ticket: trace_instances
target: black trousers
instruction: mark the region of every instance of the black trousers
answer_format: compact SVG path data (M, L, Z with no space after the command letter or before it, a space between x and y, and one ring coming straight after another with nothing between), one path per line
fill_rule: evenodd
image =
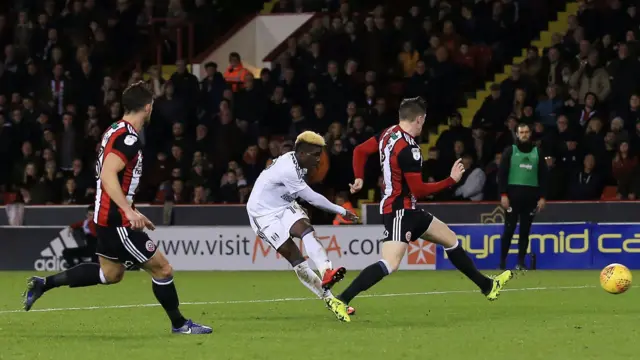
M508 193L510 204L510 209L505 209L505 223L501 240L501 259L500 266L502 269L506 268L506 261L513 236L518 223L520 223L518 246L518 264L525 267L525 262L527 251L529 244L529 237L532 223L537 211L537 202L539 198L536 191L525 191L518 189Z

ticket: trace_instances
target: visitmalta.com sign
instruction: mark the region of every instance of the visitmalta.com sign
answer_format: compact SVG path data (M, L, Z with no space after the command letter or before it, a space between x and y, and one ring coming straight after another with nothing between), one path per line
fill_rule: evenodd
M289 263L283 258L267 243L258 237L251 228L242 227L161 227L149 234L167 256L175 269L182 270L282 270L291 269ZM355 270L363 269L381 258L381 240L384 230L382 226L315 226L316 234L334 265L339 265ZM410 270L435 270L435 245L423 240L410 244L407 256L401 265L401 269ZM297 244L305 255L302 239L293 239Z

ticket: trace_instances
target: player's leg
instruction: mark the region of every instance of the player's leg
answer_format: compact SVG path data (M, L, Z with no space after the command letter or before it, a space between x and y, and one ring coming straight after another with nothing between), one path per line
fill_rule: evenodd
M72 288L91 286L101 284L113 284L121 281L124 274L124 267L119 261L117 252L111 245L117 235L114 229L105 228L100 230L101 237L98 243L98 247L100 258L100 263L82 263L59 273L44 278L35 276L28 279L26 291L23 294L23 304L26 311L30 310L34 304L43 294L52 289L64 286L68 286Z
M282 229L278 231L287 230L279 235L286 237L285 240L290 236L302 239L308 255L315 264L320 274L322 281L322 285L325 289L329 289L336 283L343 279L347 270L343 267L333 268L326 251L316 237L314 230L308 219L306 212L295 201L291 206L287 207L279 217L279 222Z
M154 295L165 311L172 324L172 332L183 334L208 334L213 332L210 327L197 324L190 320L187 320L181 313L179 309L179 300L173 277L173 270L167 259L162 252L158 251L155 245L145 232L132 230L125 228L121 228L124 229L123 236L123 244L135 260L133 264L137 263L141 264L142 268L150 274L152 278L152 288Z
M371 288L385 277L389 275L393 272L397 271L408 246L406 242L398 241L385 241L382 246L381 254L382 259L366 267L338 297L341 300L348 305L358 294Z
M283 242L274 243L272 246L277 249L278 253L284 257L292 266L300 282L318 297L324 300L328 307L340 321L350 322L349 310L342 302L334 297L328 289L323 288L322 282L316 273L311 269L298 248L290 237Z
M500 269L505 270L506 268L506 261L513 237L515 230L517 226L519 214L512 207L505 210L504 220L505 220L504 224L503 233L501 237L501 246Z
M328 257L327 252L317 238L313 227L310 223L308 218L305 217L297 220L290 228L290 235L294 237L302 239L307 254L315 264L319 272L322 279L322 286L326 289L331 289L335 284L343 279L346 273L346 269L343 267L333 268L332 264Z
M407 221L403 221L403 210L399 210L391 214L387 214L383 215L383 219L385 230L381 254L382 259L366 267L338 297L340 299L348 305L358 294L369 289L388 275L397 270L408 247L405 234L411 232L410 225Z
M329 293L327 290L323 289L321 280L316 273L312 270L293 240L289 238L281 244L274 244L278 247L277 252L281 255L290 263L300 282L319 298L324 299Z
M472 260L462 247L457 239L456 235L448 226L438 219L428 214L432 219L429 226L420 237L424 239L443 246L447 254L449 259L455 267L477 285L481 292L486 295L489 300L496 300L502 288L512 277L512 272L508 270L492 279L479 272Z

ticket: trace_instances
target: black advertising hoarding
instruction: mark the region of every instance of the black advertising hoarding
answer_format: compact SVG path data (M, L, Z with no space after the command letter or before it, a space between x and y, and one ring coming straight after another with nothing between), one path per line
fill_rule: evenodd
M78 247L78 243L67 229L55 227L40 228L36 227L0 227L0 270L25 270L48 271L60 271L66 269L66 264L62 258L62 251L66 248Z
M170 208L160 205L147 206L141 205L137 208L158 225L205 226L240 226L249 225L245 205L218 205L202 206L180 205ZM640 202L554 202L549 204L536 218L536 222L550 223L557 222L640 222ZM492 223L503 221L504 212L497 203L429 203L419 204L420 208L427 210L445 222L453 224ZM86 206L26 206L24 213L24 225L33 226L67 226L85 218ZM381 224L381 219L377 204L367 204L362 207L362 222L368 224ZM0 226L9 225L4 207L0 207Z

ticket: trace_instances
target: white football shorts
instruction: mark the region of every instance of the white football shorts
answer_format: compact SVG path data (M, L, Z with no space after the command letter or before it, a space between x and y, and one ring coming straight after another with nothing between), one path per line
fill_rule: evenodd
M297 202L293 202L284 210L278 213L257 217L249 216L251 226L255 233L264 241L277 250L291 237L290 230L295 223L301 219L308 219L307 214Z

